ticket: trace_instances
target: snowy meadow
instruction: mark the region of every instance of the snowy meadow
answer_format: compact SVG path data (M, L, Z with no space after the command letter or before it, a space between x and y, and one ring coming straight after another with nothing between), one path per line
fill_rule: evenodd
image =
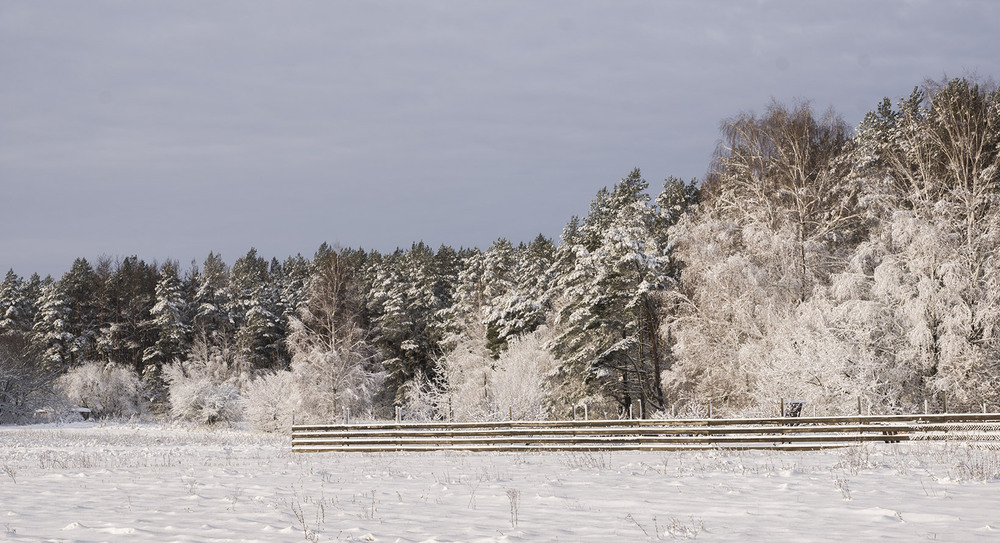
M657 541L664 540L745 541L913 540L996 541L1000 534L1000 451L950 442L865 445L821 452L723 451L676 453L494 453L292 454L289 437L245 430L131 422L84 422L71 424L0 427L0 541L402 541Z

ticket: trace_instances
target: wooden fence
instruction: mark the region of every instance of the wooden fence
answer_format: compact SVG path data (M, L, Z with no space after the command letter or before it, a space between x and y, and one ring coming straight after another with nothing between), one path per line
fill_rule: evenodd
M637 420L458 422L369 422L348 424L296 425L292 427L292 452L377 452L451 450L474 451L665 451L723 449L813 450L869 442L899 442L942 439L967 441L1000 448L1000 413L969 413L965 414L944 414L779 418Z

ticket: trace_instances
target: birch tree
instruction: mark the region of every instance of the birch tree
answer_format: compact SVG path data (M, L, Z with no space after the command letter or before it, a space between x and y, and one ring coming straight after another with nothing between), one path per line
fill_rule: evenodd
M292 355L291 371L301 401L297 411L313 420L327 420L347 409L359 414L371 409L373 399L384 377L374 349L357 323L357 318L360 302L352 293L352 278L348 265L337 251L329 250L317 256L309 283L307 301L300 306L298 317L291 318L289 324L288 348Z

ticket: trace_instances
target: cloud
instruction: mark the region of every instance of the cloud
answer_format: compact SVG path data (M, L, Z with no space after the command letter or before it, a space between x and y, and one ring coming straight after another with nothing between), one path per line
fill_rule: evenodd
M211 250L235 257L252 246L279 257L312 250L323 240L387 250L422 239L434 244L487 246L498 236L524 241L539 233L555 237L571 215L584 213L595 191L640 166L654 188L667 175L701 176L709 164L720 120L745 110L759 110L772 99L809 98L818 109L833 105L853 124L883 96L902 96L926 77L1000 72L992 21L1000 20L1000 7L993 2L942 3L662 2L439 2L367 3L168 2L148 4L99 2L5 3L0 9L0 116L0 179L6 196L2 211L9 224L30 224L30 238L19 228L0 233L0 260L22 272L60 273L78 256L138 253L151 260L201 258Z

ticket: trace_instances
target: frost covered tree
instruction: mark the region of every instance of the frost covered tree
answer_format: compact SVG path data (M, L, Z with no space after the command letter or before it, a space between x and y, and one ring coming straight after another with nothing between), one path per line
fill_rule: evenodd
M951 404L971 407L997 400L997 317L997 170L998 114L996 88L958 79L932 85L900 102L897 110L886 100L862 122L853 141L845 143L838 123L810 124L799 109L769 112L762 118L742 116L725 124L724 139L704 202L671 231L684 270L676 301L680 310L667 329L675 338L678 363L664 376L668 394L685 403L713 401L735 409L750 408L781 396L798 395L831 410L842 408L846 397L863 396L877 409L889 411L913 410L940 391L948 393Z
M502 419L505 409L508 416L516 420L545 420L551 415L555 400L552 396L554 391L551 381L553 372L558 362L548 348L551 336L545 327L540 327L529 333L510 338L506 349L498 358L493 367L493 374L487 389L487 410Z
M849 249L863 237L865 225L858 206L859 182L848 177L848 167L843 158L850 140L850 130L844 121L831 110L817 118L808 103L799 103L790 108L773 102L760 117L753 114L741 114L722 123L723 141L717 151L712 171L706 181L706 199L721 215L734 221L739 226L753 226L779 234L787 246L783 273L789 275L789 288L797 288L799 300L806 300L815 284L825 284L830 273L838 270L843 261L843 248Z
M680 287L671 293L672 312L666 330L675 343L676 363L663 375L666 393L677 406L709 402L736 410L751 408L760 403L758 372L765 366L793 380L804 377L805 355L794 349L782 349L783 356L762 361L757 353L765 352L806 309L798 307L810 299L816 289L828 286L832 275L843 270L851 251L863 238L868 226L858 204L861 182L850 179L843 158L849 142L846 124L831 112L817 119L806 103L789 108L773 103L761 117L746 113L723 123L723 140L698 204L670 230L675 256L683 264ZM780 386L797 391L798 383L786 380ZM795 331L814 338L819 331L806 329Z
M310 420L327 420L347 409L359 414L370 410L374 396L383 377L374 348L369 344L357 322L359 300L355 294L351 270L344 258L334 249L317 254L308 288L308 299L300 306L298 318L290 318L289 326L288 347L292 355L291 372L300 395L297 413Z
M301 403L300 390L296 383L295 376L289 371L283 370L259 375L245 385L241 394L244 399L244 419L256 429L267 432L280 432L287 431L292 425L296 409Z
M858 248L844 277L841 300L862 299L874 305L889 325L880 341L888 348L878 353L877 364L885 368L909 368L908 386L893 400L909 407L938 392L948 393L952 404L970 408L998 400L1000 381L1000 287L1000 263L996 260L1000 241L1000 93L995 86L957 79L927 85L923 91L916 90L894 110L887 100L865 118L856 136L858 175L867 180L872 214L881 218L877 231Z

